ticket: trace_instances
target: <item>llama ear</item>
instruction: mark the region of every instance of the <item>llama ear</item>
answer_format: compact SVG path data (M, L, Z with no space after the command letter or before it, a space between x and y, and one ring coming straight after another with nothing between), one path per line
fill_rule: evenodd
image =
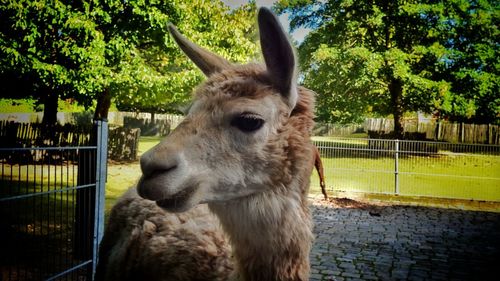
M220 71L231 66L231 63L225 59L215 54L204 49L190 41L181 34L174 25L170 24L168 26L169 31L174 39L178 45L183 51L200 69L207 76Z
M269 9L263 7L259 9L258 17L258 21L260 36L261 47L268 72L274 85L280 92L287 101L291 109L294 108L298 98L296 80L296 61L293 49L277 18Z

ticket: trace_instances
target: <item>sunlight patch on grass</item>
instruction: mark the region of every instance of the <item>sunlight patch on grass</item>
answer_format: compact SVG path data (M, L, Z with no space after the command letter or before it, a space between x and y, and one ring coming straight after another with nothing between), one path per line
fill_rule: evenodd
M500 164L500 157L483 155L476 157L471 156L463 157L450 157L446 156L432 157L407 157L399 159L399 195L439 197L472 200L500 201L500 180L498 176ZM374 158L322 157L326 183L328 191L343 191L394 194L395 188L394 159L384 157ZM312 177L312 186L320 186L317 177Z
M138 161L137 163L114 165L108 165L108 179L106 183L106 211L108 212L115 203L118 198L126 191L130 188L135 186L141 175L140 167Z
M399 174L400 196L434 197L433 200L442 200L438 196L468 200L481 200L500 201L500 180L498 176L500 169L500 157L483 155L443 155L438 157L416 156L400 157L399 162L400 176ZM340 190L365 194L387 194L383 196L394 197L394 159L387 157L360 158L352 157L322 157L328 194L334 194ZM108 166L108 181L106 187L106 207L107 211L126 190L135 185L141 174L139 162L127 164L113 165ZM161 141L162 137L141 137L139 145L139 156ZM314 196L321 194L318 175L314 170L311 176L310 194ZM317 141L330 141L330 137L312 137ZM355 142L366 146L366 140L358 140L350 140L349 143ZM334 141L339 142L338 137Z
M164 137L152 136L154 137L149 137L145 136L147 137L140 137L139 145L138 150L138 154L139 156L153 147L161 141Z
M139 163L139 161L130 163L110 164L108 167L108 172L106 186L106 213L108 213L121 195L130 188L135 186L142 174ZM141 156L145 152L150 149L158 143L159 143L162 137L140 137L138 152L138 155Z

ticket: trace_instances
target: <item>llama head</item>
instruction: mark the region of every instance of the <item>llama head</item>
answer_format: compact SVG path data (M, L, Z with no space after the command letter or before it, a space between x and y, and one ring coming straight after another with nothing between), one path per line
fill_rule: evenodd
M140 161L143 174L138 185L138 192L144 198L156 201L159 206L171 211L184 211L200 203L228 201L261 192L287 180L288 167L293 164L288 149L287 136L296 133L288 121L296 105L298 98L295 74L295 57L291 46L276 17L268 9L260 8L258 17L261 45L265 64L233 65L223 58L204 49L187 40L173 26L169 27L171 34L180 47L186 54L207 76L207 80L200 85L195 92L194 99L185 119L169 136L142 156Z

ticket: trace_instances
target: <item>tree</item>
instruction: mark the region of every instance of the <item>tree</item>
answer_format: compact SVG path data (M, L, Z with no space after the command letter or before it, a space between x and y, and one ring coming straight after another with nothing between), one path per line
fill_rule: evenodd
M123 30L135 30L128 33L127 38L134 41L137 47L131 56L130 63L122 69L112 86L113 92L115 92L117 107L122 110L137 111L143 111L155 113L168 112L179 112L179 105L185 104L192 90L203 78L202 74L179 50L177 46L167 31L167 25L170 21L185 35L198 44L220 54L234 62L245 62L257 56L259 49L255 43L257 35L254 29L256 8L254 3L243 6L232 11L220 1L185 1L181 3L171 4L172 11L157 12L161 10L138 6L123 10L127 11L122 16L128 19L125 23ZM149 26L156 26L147 37L142 30L150 30ZM140 5L130 3L126 5Z
M193 67L185 69L188 62L175 46L167 31L169 21L178 26L181 31L201 44L217 51L233 61L243 61L255 56L257 50L252 27L255 4L249 4L231 12L221 1L124 1L118 0L102 1L92 0L86 1L40 0L36 1L4 1L0 6L0 82L3 96L34 97L44 104L44 123L56 123L57 103L58 98L71 98L88 107L98 100L95 118L106 118L111 99L115 98L119 108L157 112L171 111L187 99L187 94L202 77Z
M474 5L466 1L457 0L449 1L353 1L347 0L325 1L280 1L276 6L277 11L290 13L292 29L303 25L313 29L299 47L299 56L306 86L318 92L318 118L323 121L336 121L347 122L358 121L368 113L385 115L392 114L395 121L395 136L400 138L402 134L401 120L405 111L439 112L447 117L457 103L452 103L464 94L464 89L456 86L459 73L468 62L476 61L475 68L467 68L477 75L485 69L481 59L477 62L479 54L470 54L466 56L457 51L459 41L465 40L459 29L453 26L471 25L458 20L458 14L466 12L472 17L477 13L488 20L477 21L475 26L480 25L485 30L483 40L489 44L480 44L486 51L488 63L492 62L492 54L498 56L498 44L495 39L498 32L496 28L484 26L490 23L495 23L498 17L490 4L481 2ZM498 86L498 61L487 75L481 76L491 78L487 84ZM493 97L497 96L493 86L484 91L486 96ZM471 38L466 40L470 44L478 40ZM498 114L498 98L496 98L496 114Z
M456 121L475 123L495 123L500 124L500 77L499 73L500 65L500 45L498 39L500 35L498 28L500 21L500 6L498 1L445 1L442 5L443 13L446 17L444 24L438 26L444 35L441 41L446 50L443 59L438 63L439 71L435 72L436 79L442 79L450 82L451 87L439 110L439 114L444 118Z
M95 93L99 92L102 85L97 82L106 70L103 66L104 60L105 43L101 33L95 29L95 24L87 13L88 5L71 4L57 1L3 1L0 7L0 82L3 96L13 96L20 97L33 96L44 104L44 123L56 123L57 103L59 98L71 97L88 106L95 97Z

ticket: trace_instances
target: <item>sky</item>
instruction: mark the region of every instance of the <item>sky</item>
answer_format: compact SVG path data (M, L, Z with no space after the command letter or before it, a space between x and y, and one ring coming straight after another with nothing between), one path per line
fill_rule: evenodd
M299 43L301 43L306 35L309 33L310 29L304 28L301 27L295 30L291 34L292 38L296 40ZM225 4L232 8L240 7L241 5L250 2L247 0L237 0L233 1L229 0L222 0ZM283 14L278 17L282 25L287 32L290 32L288 14ZM270 8L277 0L256 0L257 7L266 7Z

